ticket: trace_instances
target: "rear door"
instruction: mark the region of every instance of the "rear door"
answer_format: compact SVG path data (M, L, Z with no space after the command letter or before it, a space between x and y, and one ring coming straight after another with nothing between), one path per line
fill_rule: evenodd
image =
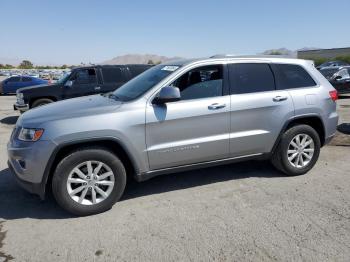
M214 65L195 68L184 74L174 81L172 85L178 87L181 93L181 101L167 103L163 105L148 104L146 110L146 141L150 167L152 170L197 163L220 159L227 158L229 154L229 121L230 95L225 91L227 75L224 65Z
M268 63L238 63L229 65L229 74L231 93L231 111L230 118L231 122L230 141L230 153L232 157L260 154L270 152L283 126L294 114L294 109L292 100L288 92L284 90L276 90L274 75L270 66Z
M9 78L4 81L3 89L4 93L16 93L16 90L20 88L21 88L21 77L19 76L14 76Z
M73 82L72 86L68 87L67 86L63 86L63 99L83 96L90 95L100 92L101 87L98 83L97 78L97 74L95 68L82 68L75 70L72 74L69 80Z
M108 66L104 67L101 67L101 71L103 84L102 84L101 88L101 92L106 93L106 92L110 92L115 90L125 83L128 79L127 79L125 67L120 66Z

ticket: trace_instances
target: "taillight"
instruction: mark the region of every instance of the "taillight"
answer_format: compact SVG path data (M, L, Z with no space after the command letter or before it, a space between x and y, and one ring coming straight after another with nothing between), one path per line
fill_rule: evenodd
M334 102L337 100L338 100L338 94L337 90L331 90L333 91L329 91L329 94L331 98Z

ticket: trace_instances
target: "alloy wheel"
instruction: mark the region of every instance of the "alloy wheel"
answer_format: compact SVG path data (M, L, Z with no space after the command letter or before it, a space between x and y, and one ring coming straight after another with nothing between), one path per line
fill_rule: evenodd
M303 168L307 166L310 162L311 161L314 154L315 148L314 142L313 140L309 135L305 134L298 134L293 138L289 144L288 148L287 153L288 160L291 165L297 168Z
M76 166L70 173L67 180L67 189L68 193L72 200L80 204L85 205L94 205L106 200L113 190L115 183L114 173L109 166L104 163L100 161L86 161Z

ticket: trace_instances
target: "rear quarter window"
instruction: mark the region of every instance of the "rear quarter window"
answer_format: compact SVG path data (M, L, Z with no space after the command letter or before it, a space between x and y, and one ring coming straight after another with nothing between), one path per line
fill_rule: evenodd
M310 75L303 67L299 65L287 64L273 64L272 67L274 70L276 81L276 85L278 90L288 89L308 87L311 87L316 86L316 83Z

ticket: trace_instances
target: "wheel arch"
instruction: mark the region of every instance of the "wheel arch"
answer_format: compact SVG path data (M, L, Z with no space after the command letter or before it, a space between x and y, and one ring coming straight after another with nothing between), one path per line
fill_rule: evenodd
M312 114L313 115L308 115L298 116L291 119L286 122L281 130L279 135L275 143L271 152L272 154L276 149L284 132L290 128L297 125L304 124L308 125L315 129L315 130L318 134L320 138L321 145L322 147L325 143L325 135L326 137L325 131L325 127L323 122L320 116Z
M108 137L109 138L87 139L77 141L65 143L57 147L51 156L45 169L44 175L41 184L41 191L40 196L44 200L47 187L49 185L56 167L61 160L71 152L79 148L90 147L94 147L105 148L109 150L119 157L126 169L128 177L131 177L138 172L138 168L136 162L132 156L123 144L117 139Z
M31 109L33 103L38 100L41 99L49 99L55 102L58 101L57 97L53 96L43 96L39 97L34 97L29 100L29 105Z

